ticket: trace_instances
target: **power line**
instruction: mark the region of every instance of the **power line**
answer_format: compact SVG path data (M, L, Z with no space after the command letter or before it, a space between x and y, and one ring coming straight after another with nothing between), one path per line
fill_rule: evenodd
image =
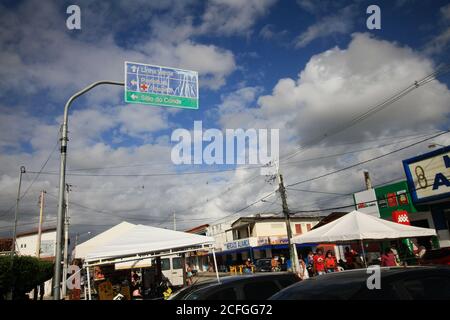
M446 131L441 133L440 133L414 143L403 147L375 157L365 160L349 166L317 176L293 183L286 186L286 187L290 187L315 180L331 175L350 169L369 162L374 161L392 154L396 153L414 146L426 141L448 133L450 131Z

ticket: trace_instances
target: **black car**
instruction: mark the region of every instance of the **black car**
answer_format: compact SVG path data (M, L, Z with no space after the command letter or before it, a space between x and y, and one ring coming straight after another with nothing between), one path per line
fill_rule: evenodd
M404 267L380 268L380 289L369 289L366 282L374 283L369 279L373 274L367 269L359 269L327 274L311 278L293 285L279 292L270 298L270 300L407 300L430 299L450 300L450 268L445 266L416 266L412 267Z
M198 284L194 284L179 291L168 299L172 300L261 300L266 299L282 289L287 287L299 281L299 279L295 274L286 272L278 272L276 273L267 273L222 277L219 284L216 279L203 282Z
M267 259L263 258L264 259L260 259L255 262L255 270L258 272L270 272L272 268L271 265L271 259Z
M258 272L268 272L272 271L271 260L270 258L261 258L263 259L258 259L255 263L255 271ZM287 265L286 263L282 263L281 265L280 263L280 270L283 271L287 271Z

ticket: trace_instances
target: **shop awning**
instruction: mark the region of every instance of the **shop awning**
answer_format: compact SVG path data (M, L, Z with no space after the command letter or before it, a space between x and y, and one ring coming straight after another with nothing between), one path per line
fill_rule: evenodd
M340 218L325 225L301 235L293 237L292 240L295 243L318 243L341 242L360 240L372 240L395 239L430 236L436 236L436 232L434 229L422 228L399 224L357 211L353 211Z

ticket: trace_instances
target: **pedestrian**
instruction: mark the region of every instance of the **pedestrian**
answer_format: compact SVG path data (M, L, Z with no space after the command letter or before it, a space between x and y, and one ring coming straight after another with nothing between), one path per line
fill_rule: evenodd
M398 251L395 244L393 244L390 249L393 254L394 254L396 265L399 266L400 264L400 260Z
M309 278L309 273L307 269L307 267L303 259L302 260L302 256L300 253L299 258L299 270L298 275L301 280L304 280Z
M390 248L386 248L383 255L381 257L381 266L384 267L388 267L397 266L396 259L394 254Z
M323 253L322 249L318 249L316 252L316 254L314 257L314 262L313 266L314 268L314 272L316 275L320 275L325 274L325 257L323 254Z
M273 256L275 257L272 257L271 262L271 267L272 271L279 271L279 261L277 256Z
M314 266L313 268L314 262L314 253L311 251L309 251L307 256L306 259L306 264L309 276L309 277L313 277L314 273Z
M418 251L416 254L416 256L418 259L422 259L426 252L426 250L425 246L421 246L423 245L419 246Z
M346 247L345 250L344 257L346 261L347 267L349 269L353 269L354 265L353 266L354 260L354 253L351 249L350 251L350 247Z
M336 259L333 255L331 250L328 250L326 254L325 261L325 269L327 273L335 272L337 265Z
M192 278L193 276L192 269L189 263L187 263L185 264L186 276L186 281L188 286L192 284Z
M250 258L248 258L245 263L245 267L244 272L247 273L252 273L253 265L253 264Z

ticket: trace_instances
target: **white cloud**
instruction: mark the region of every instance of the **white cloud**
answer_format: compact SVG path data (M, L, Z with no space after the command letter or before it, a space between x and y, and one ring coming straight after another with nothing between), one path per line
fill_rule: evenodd
M293 153L299 146L315 138L321 137L385 99L433 71L433 62L407 47L402 47L398 44L376 39L367 34L354 34L347 48L333 48L312 57L296 79L285 78L278 81L271 94L259 96L244 94L258 91L253 88L245 88L224 97L220 122L223 127L266 128L280 128L280 151L282 156ZM357 140L373 140L372 144L365 142L363 148L399 141L393 137L437 130L448 122L450 98L450 92L444 83L433 81L411 93L379 113L342 132L308 148L281 166L287 184L313 177L396 149L418 140L417 138L395 145L382 147L341 157L334 157L311 161L305 160L361 148L347 143ZM302 185L305 189L347 193L363 187L362 169L370 169L376 184L404 176L400 160L428 151L425 143L361 167ZM353 199L342 197L320 202L324 197L290 191L288 197L291 207L312 208L334 206L351 203ZM243 108L233 112L231 106L240 99L251 108ZM449 137L441 137L442 141L448 141Z
M429 41L425 46L424 52L430 55L439 54L449 47L450 41L450 4L447 5L440 8L440 16L439 23L442 27L440 32Z
M201 32L212 32L225 35L240 34L247 34L252 31L252 29L257 19L267 14L270 8L277 0L212 0L207 3L206 9L202 17L202 23L199 28Z
M300 48L306 46L313 41L317 39L339 34L348 34L352 31L353 27L353 20L355 13L355 5L350 5L339 11L338 13L326 16L322 18L314 24L308 27L306 31L302 32L295 40L295 46Z

